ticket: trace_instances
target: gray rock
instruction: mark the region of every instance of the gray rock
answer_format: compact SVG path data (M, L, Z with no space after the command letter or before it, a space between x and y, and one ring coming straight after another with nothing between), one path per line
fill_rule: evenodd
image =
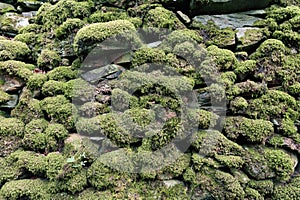
M184 24L189 24L191 21L191 19L185 14L181 11L177 11L176 13L177 13L182 22L186 23Z
M0 30L3 34L11 36L13 36L17 34L19 29L20 29L28 25L29 25L29 19L31 18L24 17L21 15L16 13L8 12L3 15L2 16L0 20Z
M120 66L115 64L111 64L103 67L97 68L93 70L86 72L83 74L82 75L83 79L89 82L95 82L103 79L109 76L112 78L113 73L116 78L123 70L124 69Z
M11 100L6 103L1 105L0 108L12 108L16 107L16 106L18 102L19 96L17 95L11 95Z
M181 181L177 180L167 180L163 181L164 184L167 188L172 187L179 184L183 185L185 184Z
M196 22L200 22L205 25L206 25L209 20L212 20L218 27L223 28L231 27L232 28L239 28L248 26L252 26L254 22L261 19L261 18L256 17L240 13L232 13L234 14L215 15L201 15L194 17L194 19Z
M266 8L271 2L271 0L251 0L253 1L245 0L215 0L201 1L205 3L202 3L196 0L191 0L190 5L190 14L193 16L201 14L218 14L231 13L245 11L260 9Z

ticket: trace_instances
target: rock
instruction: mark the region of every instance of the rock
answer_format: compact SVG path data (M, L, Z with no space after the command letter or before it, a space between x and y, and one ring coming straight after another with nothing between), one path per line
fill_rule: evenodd
M265 37L262 29L249 27L244 27L246 28L237 28L236 38L237 40L237 50L240 51L245 51L249 52L249 51L253 52L260 44L266 37Z
M215 15L201 15L194 17L194 19L196 22L200 22L205 25L210 20L212 20L218 27L223 28L229 27L234 28L239 28L247 26L252 26L254 22L261 19L261 18L256 17L240 13L232 13L234 14Z
M83 74L82 75L83 79L89 82L95 82L101 80L102 80L107 77L110 79L118 77L122 72L124 70L121 66L114 64L110 64L112 65L107 65L103 67L97 68L93 70L87 72Z
M176 12L180 19L180 20L186 24L187 24L191 23L191 19L181 11L178 11Z
M23 17L22 15L15 13L8 12L4 14L0 20L0 32L1 32L5 35L11 36L15 36L18 32L19 29L29 25L29 18Z
M238 12L251 10L262 9L266 7L270 4L270 0L251 0L253 1L245 0L210 0L206 1L191 1L190 4L190 15L193 16L203 14L218 14Z
M33 11L37 11L39 8L43 3L43 1L31 0L18 0L17 2L19 6L18 5L18 10L21 11L26 11L24 10Z
M164 184L167 188L172 187L179 184L183 185L185 184L181 181L177 180L167 180L163 181Z
M3 14L7 12L15 12L16 10L13 6L9 4L3 3L0 2L0 14Z
M13 93L18 93L19 90L24 86L24 82L23 82L17 78L16 77L4 76L3 77L4 81L3 82L5 83L1 85L2 90L6 92Z
M0 108L8 108L10 109L15 108L18 103L19 96L17 95L11 95L11 97L10 101L9 101L6 103L0 106Z

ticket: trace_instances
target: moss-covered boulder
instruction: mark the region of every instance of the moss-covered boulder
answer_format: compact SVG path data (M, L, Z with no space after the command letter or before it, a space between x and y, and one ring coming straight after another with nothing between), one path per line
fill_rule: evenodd
M83 51L84 50L90 50L95 44L103 42L104 40L113 36L119 34L123 33L127 31L135 31L135 29L134 25L130 22L126 20L114 20L116 21L112 21L104 23L97 23L86 26L79 30L74 39L74 47L76 52L79 53Z
M263 142L263 140L274 133L273 125L271 122L264 120L253 120L242 117L227 117L225 125L224 130L227 137L234 140L239 140L242 138L247 141L252 142Z
M28 59L28 56L30 56L30 50L26 44L22 42L9 40L0 40L0 59L1 61L6 60L23 60Z

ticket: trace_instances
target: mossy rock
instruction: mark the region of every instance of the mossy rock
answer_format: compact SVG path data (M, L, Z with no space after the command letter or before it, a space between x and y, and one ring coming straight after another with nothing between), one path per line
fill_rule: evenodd
M25 127L24 123L20 120L16 118L7 118L1 117L0 120L1 125L0 128L0 132L1 136L15 136L22 137L24 133L24 127Z
M237 36L238 40L237 50L240 51L245 51L249 52L253 51L256 47L258 47L261 42L265 39L266 39L265 32L265 30L257 28L240 28L236 36Z
M5 157L9 155L14 152L20 148L22 143L22 139L20 137L16 136L0 136L0 155L1 157ZM1 185L1 180L0 183Z
M216 65L219 70L223 71L235 68L238 61L237 60L237 59L232 51L225 49L218 48L217 46L212 45L207 48L209 54L212 58L214 60L212 60Z
M22 172L16 167L11 165L6 159L1 157L0 160L0 164L1 168L0 173L0 183L2 187L6 182L12 181L10 180L15 180L20 176Z
M297 119L299 115L298 108L299 108L297 102L294 97L293 97L286 93L278 90L268 90L268 92L264 95L259 98L251 100L250 99L248 110L248 114L256 118L267 119L288 117L293 120Z
M45 200L50 198L50 194L46 191L48 191L47 182L44 181L40 179L23 179L21 180L16 180L8 182L1 188L0 192L4 198L9 199L16 200L21 198L40 199L45 199Z
M248 81L237 83L235 84L226 91L227 98L230 100L234 99L233 98L238 96L243 97L247 99L252 98L259 97L264 94L265 94L267 90L267 84L257 83L253 81L247 80Z
M128 20L129 18L128 14L122 10L117 10L115 11L107 11L105 12L101 11L97 11L90 15L88 19L89 22L92 23L107 22L117 20Z
M131 34L136 30L133 24L130 22L126 20L116 20L112 21L103 23L95 23L84 27L79 30L76 35L74 39L74 46L75 50L79 55L82 51L91 50L94 46L95 44L103 42L106 39L119 34L124 34L121 36L125 37L124 32L129 32L126 34Z
M157 28L173 30L183 29L186 27L185 26L177 17L174 13L162 7L157 7L148 11L144 18L143 25L143 27L148 28Z
M9 61L4 61L0 62L0 71L1 71L9 75L16 76L24 80L28 80L28 78L32 75L32 71L31 71L34 67L33 65L24 63L24 62L12 60L7 60Z
M93 6L93 3L89 2L78 2L71 0L62 0L60 1L54 5L52 5L48 3L44 3L39 9L37 13L36 19L36 23L38 24L42 24L43 25L43 29L48 30L52 28L62 24L69 18L77 18L82 19L89 16L91 14L91 10Z
M67 37L71 34L74 34L85 25L85 22L78 18L74 18L72 19L68 19L59 26L55 31L55 35L59 38L63 38Z
M236 114L241 113L245 113L247 109L249 104L248 104L247 100L242 97L237 97L231 101L230 102L230 109L232 112L232 113Z
M64 66L61 66L57 67L47 73L47 76L49 80L61 81L65 82L66 81L70 81L68 80L75 79L77 76L77 71L71 69L71 67Z
M272 200L273 199L276 200L296 200L300 198L299 178L296 178L292 180L291 183L285 184L280 184L276 186L275 187Z
M30 57L30 52L31 52L27 45L24 43L19 41L7 40L0 40L0 59L1 61L6 60L23 60L28 59L29 55Z
M10 99L10 95L5 92L1 90L0 91L0 105L9 101Z
M202 131L195 134L192 144L191 143L192 147L202 155L206 156L210 156L212 157L216 155L216 154L221 155L234 155L239 156L243 155L244 151L244 149L239 145L234 142L231 141L224 136L224 135L217 131L212 131L206 130L208 131Z
M236 68L234 70L235 73L239 79L239 80L243 80L242 81L248 78L252 78L254 76L254 72L255 72L257 68L257 64L255 60L247 60L238 63Z
M47 76L44 74L36 73L32 75L28 78L28 80L26 84L28 88L28 89L32 91L41 89L43 85L47 80Z
M40 55L37 60L37 64L39 68L47 70L52 69L60 65L61 60L60 56L57 53L57 52L47 49L43 49Z
M264 120L255 120L249 119L242 117L227 117L226 120L224 131L225 132L227 137L230 139L236 140L242 138L249 142L255 142L253 143L259 142L259 143L264 141L267 137L274 133L273 125L271 122Z

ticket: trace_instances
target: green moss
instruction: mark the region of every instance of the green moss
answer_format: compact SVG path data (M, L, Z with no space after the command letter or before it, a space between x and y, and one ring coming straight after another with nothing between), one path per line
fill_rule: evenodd
M13 153L8 157L8 158L12 165L17 167L18 169L22 170L25 175L29 172L36 176L42 176L44 175L46 166L45 157L40 154L30 151L17 151Z
M44 116L40 105L40 101L32 98L32 94L27 88L23 89L23 92L16 107L12 110L11 115L11 116L15 117L14 116L26 123L27 123L33 119L37 119L45 117Z
M8 102L10 99L10 95L5 92L4 93L1 89L0 92L0 104L2 104Z
M240 62L238 63L236 68L234 70L235 74L237 74L237 76L238 76L240 80L244 80L248 77L249 77L253 76L255 71L257 68L256 61L254 60L245 60L247 61Z
M160 48L167 52L173 52L174 47L178 44L180 44L187 41L201 43L203 39L197 31L188 29L183 29L181 30L175 30L173 31L163 40L161 46L160 44Z
M16 180L21 174L21 172L17 167L13 166L4 158L0 158L0 184L3 185L5 185L3 184L12 180Z
M282 41L274 39L269 39L265 41L257 48L256 52L250 55L250 59L255 60L264 59L262 58L268 59L276 64L282 62L282 61L284 57L288 52L287 48L286 47Z
M6 60L15 60L13 59L19 60L23 60L28 59L28 57L30 54L30 50L26 44L22 42L10 40L0 40L0 59L1 61Z
M206 45L214 45L219 47L220 48L224 48L229 47L234 45L235 39L234 41L235 37L236 31L235 31L231 28L226 28L224 29L212 29L208 30L209 35L210 39L205 42Z
M83 27L85 23L80 19L76 18L72 18L74 19L68 19L59 26L55 31L55 35L59 38L64 38L71 34L76 33L79 29Z
M62 142L67 138L68 134L68 132L62 124L52 123L46 128L45 133L46 135L51 137L55 138L57 142Z
M244 190L245 192L245 197L248 199L258 200L262 200L264 199L258 191L254 189L248 187Z
M41 102L42 110L46 112L47 116L51 121L52 122L63 124L66 128L66 129L70 131L74 129L75 127L76 110L73 104L69 103L69 102L64 96L60 95L52 97L48 97L42 100Z
M134 25L130 22L126 20L114 20L116 21L112 21L104 23L95 23L82 28L78 31L74 39L74 48L77 53L79 53L85 50L88 50L93 48L94 44L103 42L104 40L113 36L119 34L130 31L135 31L135 29Z
M280 7L276 8L270 10L268 14L268 18L272 18L276 20L277 23L281 23L296 16L300 14L300 10L298 6L288 6L284 8Z
M48 3L44 3L37 12L36 21L39 24L43 24L43 29L48 30L63 23L64 22L69 18L77 18L82 19L89 16L91 11L92 6L94 5L89 2L78 2L71 0L62 0L60 1L54 5L52 5Z
M183 23L178 19L174 13L162 7L156 7L156 8L149 10L145 16L144 20L143 27L147 27L152 28L150 27L160 28L164 28L172 30L184 29L185 27Z
M1 125L0 128L0 135L3 136L15 136L22 137L24 133L24 123L20 120L16 118L7 118L1 117L0 120Z
M58 66L61 61L61 59L57 52L47 49L43 49L40 55L37 60L37 66L43 69L52 69Z
M294 172L294 163L290 156L284 151L282 150L265 149L265 155L264 155L268 163L268 165L271 169L275 171L276 175L277 175L276 178L280 180L288 180L293 172Z
M300 97L300 83L298 82L294 84L289 87L288 90L290 94L296 97Z
M248 103L247 100L242 97L236 97L234 100L230 101L230 110L235 114L240 113L244 113L248 107Z
M91 118L92 117L94 117L98 115L110 112L111 109L105 104L104 104L97 102L88 102L84 104L79 108L79 116Z
M271 137L268 142L268 143L276 148L277 147L281 147L285 144L284 143L285 138L281 136L276 135L272 137Z
M121 10L119 12L119 10L117 11L111 11L105 12L101 11L97 11L91 15L89 16L88 20L90 23L107 22L115 20L124 20L129 18L128 14L125 12Z
M199 128L202 129L208 129L215 126L217 122L218 116L215 114L211 112L201 109L200 109L196 111L198 116L197 115L198 120L197 121L199 125Z
M229 72L225 72L221 74L221 81L225 86L227 88L231 87L235 82L237 79L237 75L232 71L227 71Z
M55 68L49 72L48 71L47 76L49 80L62 81L68 81L72 79L75 79L77 75L77 72L71 69L70 67L60 66Z
M215 157L217 161L218 161L222 164L230 168L241 168L243 166L244 162L243 158L239 156L228 156L220 155L216 155Z
M49 122L44 119L35 119L31 121L27 124L26 123L25 129L25 133L28 134L34 134L41 133L45 131L49 124Z
M189 167L190 162L191 158L189 154L184 154L181 156L173 162L169 164L163 169L162 170L162 174L169 176L173 177L172 178L181 176L186 169L187 168Z
M293 120L298 118L299 114L297 110L298 110L298 108L296 100L291 96L284 92L277 90L269 90L266 94L259 98L250 101L248 111L249 115L253 116L258 118L267 119L282 117L288 117L292 119Z
M231 139L239 139L237 138L242 137L246 140L250 142L262 142L265 138L269 136L274 132L273 125L271 122L264 120L255 120L249 119L242 117L228 117L225 124L224 131L225 132L227 137Z
M272 199L275 200L296 200L300 198L300 197L299 178L295 178L291 183L285 184L280 184L275 187Z
M0 62L0 71L2 71L7 74L16 76L24 80L26 80L32 75L32 71L31 71L34 67L33 65L24 63L24 62L17 61L13 60L8 60L10 61L6 61Z
M300 46L300 41L299 43L300 38L300 34L296 32L290 31L275 31L272 36L277 39L283 42L286 46L290 47L299 48Z
M225 49L218 48L217 46L212 45L207 48L209 55L212 57L213 61L216 65L219 70L227 70L236 68L236 66L238 62L233 52L229 50Z
M49 199L51 194L47 193L48 187L46 182L40 179L21 179L23 180L18 180L7 182L9 183L4 184L0 191L3 197L7 198L5 199L10 199L15 200L23 198L38 199L44 200L45 199Z
M48 96L52 96L61 95L65 93L65 87L66 87L65 83L58 81L50 80L46 82L45 82L42 87L42 91L43 95Z
M254 189L256 190L263 196L269 195L273 193L274 185L274 183L270 180L264 180L258 181L253 180L249 181L248 185L249 187Z
M45 159L46 161L46 176L49 180L53 181L59 179L59 176L62 171L63 167L66 163L66 159L62 156L62 154L56 152L52 152L47 155Z
M41 74L37 73L39 74L34 74L29 77L27 83L26 82L28 89L33 90L41 89L43 85L47 80L47 76L45 74Z
M125 174L120 172L116 172L111 169L103 164L100 159L97 159L91 166L88 170L87 174L88 176L88 182L95 188L99 190L107 188L117 187L118 185L119 180L120 180L127 177L126 176Z
M244 151L242 147L226 138L224 135L217 131L201 131L197 133L196 133L193 139L191 146L202 155L214 157L216 154L221 155L234 155L238 156L242 155Z

